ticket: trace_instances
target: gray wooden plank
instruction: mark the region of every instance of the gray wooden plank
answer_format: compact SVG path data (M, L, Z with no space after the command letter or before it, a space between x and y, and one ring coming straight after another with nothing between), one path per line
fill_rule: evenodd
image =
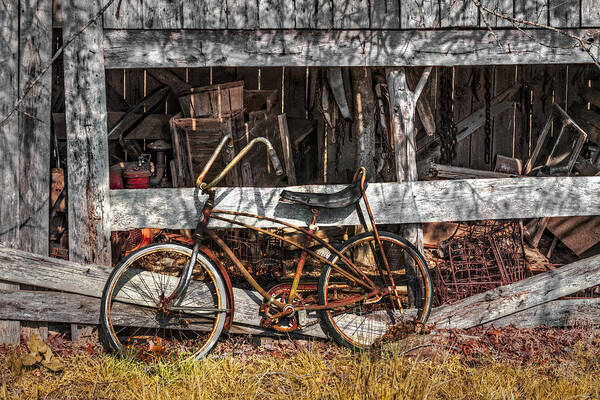
M111 264L110 245L108 163L107 117L105 95L105 76L102 52L102 25L94 23L81 33L64 52L65 95L67 130L68 198L69 239L70 259L75 261L104 263ZM64 4L64 18L63 36L66 40L79 31L84 24L97 14L100 7L100 0L71 0Z
M418 180L416 157L416 136L414 122L417 100L431 71L431 67L427 67L414 92L409 89L406 76L406 68L386 68L386 80L388 84L390 99L390 106L392 110L392 129L395 157L396 178L398 182L410 182ZM421 224L405 224L402 228L402 235L408 239L421 253L424 249L423 232Z
M561 267L517 282L478 294L452 304L439 307L432 314L428 321L438 329L455 328L464 329L493 322L498 319L577 292L596 285L600 282L600 256L596 255Z
M556 300L533 307L529 309L506 316L487 324L496 327L503 327L511 325L520 328L531 328L543 326L555 327L559 328L583 326L600 325L600 299L596 298L583 298L579 299Z
M143 1L143 27L146 29L182 29L182 0L152 0L152 1Z
M581 5L582 27L600 27L600 3L596 0L581 0Z
M228 8L228 29L253 29L258 28L259 15L258 14L258 0L227 0Z
M478 8L472 0L440 0L440 9L441 27L474 27L478 26L479 16Z
M553 178L484 179L447 181L423 181L408 183L374 183L369 185L367 192L377 222L387 224L522 218L600 214L600 177L565 177ZM112 220L112 230L120 230L145 227L170 228L194 228L204 199L196 189L176 189L128 190L111 190ZM278 203L279 195L283 188L218 188L216 198L216 209L259 214L304 226L311 215L307 207ZM325 226L358 225L359 221L352 208L336 210L327 210L320 215L319 224ZM290 187L299 191L333 192L346 187L341 185ZM272 227L277 225L267 221L256 221L250 218L237 217L237 221L242 221L262 227ZM210 227L230 227L224 222L212 220Z
M334 28L339 29L364 29L369 28L369 0L333 0L334 22Z
M104 27L106 29L139 29L143 28L143 8L142 0L115 0L106 10L103 15ZM103 6L109 1L107 0L103 0Z
M572 28L580 26L580 15L581 7L580 0L549 0L549 20L550 26L560 28Z
M224 0L187 0L183 2L183 29L224 29L228 27L227 13L228 11L228 3Z
M258 0L259 26L262 29L294 29L296 20L294 2L287 0Z
M482 0L481 4L487 8L500 15L510 17L514 17L513 0ZM490 27L510 27L514 25L510 21L492 13L489 13L484 10L481 11ZM487 24L485 23L484 19L480 14L479 23L481 27L488 28Z
M317 13L316 3L311 0L296 0L295 4L296 18L295 25L297 29L307 29L316 28L316 19Z
M6 246L18 247L20 243L19 233L19 213L15 211L19 209L19 113L15 113L0 125L0 182L3 191L0 197L0 243ZM19 97L19 0L9 0L0 3L0 58L2 66L0 70L0 114L3 119L10 113ZM0 343L18 344L20 337L20 323L16 321L0 321ZM18 285L7 284L0 281L0 288L18 289Z
M515 117L515 111L513 106L493 117L493 136L492 140L493 148L491 155L494 156L498 154L510 157L514 155L514 147L516 142L514 121ZM515 66L496 66L494 74L493 97L497 96L505 90L510 88L515 82Z
M19 152L19 190L20 196L18 209L20 230L19 237L20 249L42 255L49 255L49 198L47 194L50 187L50 169L51 105L52 73L48 70L30 90L31 82L39 76L52 57L52 0L22 0L20 3L19 92L23 94L28 90L30 91L19 108L24 112L19 114L20 147ZM42 333L48 329L41 324L36 328L30 327L29 330Z
M20 198L19 203L20 249L40 254L48 254L49 197L45 194L50 186L49 180L50 162L51 73L47 72L31 89L19 108L25 112L19 114L20 148L19 171L19 188ZM51 20L52 5L51 0L21 0L20 27L21 33L19 51L19 92L24 93L50 60L52 49L52 35Z
M332 4L331 0L317 0L317 7L316 16L317 24L316 28L321 29L329 29L333 27L333 11Z
M350 66L382 66L395 65L416 66L439 65L466 65L564 63L590 63L590 57L578 48L578 42L562 34L543 29L529 30L525 32L517 30L496 30L496 35L502 43L511 43L510 49L498 47L496 40L485 29L472 30L426 31L401 31L379 30L351 31L342 30L324 31L307 30L287 31L211 31L189 30L178 31L160 30L109 30L105 32L105 60L107 68L143 68L225 66ZM585 38L595 38L596 30L569 30L569 33ZM600 49L594 46L591 50L596 57L600 57ZM202 52L197 51L201 45Z
M16 112L0 125L0 158L1 162L0 175L0 180L3 190L2 196L0 196L0 242L7 246L19 247L19 214L15 212L19 205L19 133L18 129L19 117ZM19 39L18 35L19 29L18 19L19 11L18 1L7 1L0 4L0 38L1 42L0 51L2 66L0 70L0 114L4 120L12 110L19 97Z
M400 3L396 0L370 0L370 21L372 29L400 29Z
M39 256L34 254L0 246L0 279L8 279L13 282L19 282L24 284L98 298L102 297L102 292L112 268L108 266L93 264L85 264L47 257ZM259 313L262 296L255 291L233 288L235 306L234 323L239 326L255 328L259 326L261 317ZM318 324L298 332L309 335L320 337L325 337ZM36 266L34 274L32 271L32 265Z
M440 27L440 23L439 2L436 0L408 0L402 2L400 24L402 29L414 29L433 28Z
M100 320L100 298L86 296L78 294L47 291L23 291L4 289L0 289L0 318L9 318L11 322L26 321L38 321L74 324L97 325ZM118 323L136 326L159 327L155 319L149 319L147 313L141 313L139 308L133 307L123 304L111 312L112 320ZM276 335L277 332L256 326L239 323L234 323L229 333L246 334ZM323 333L313 329L317 337L326 337Z
M295 0L296 24L296 29L329 29L333 27L333 19L332 4L331 0Z
M514 0L514 14L515 18L531 22L537 24L548 25L548 0Z

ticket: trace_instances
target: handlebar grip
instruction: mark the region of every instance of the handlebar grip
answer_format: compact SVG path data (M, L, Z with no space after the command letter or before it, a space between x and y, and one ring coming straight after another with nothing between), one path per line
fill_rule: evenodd
M283 174L283 170L279 159L274 149L269 149L268 152L271 162L277 176L281 176Z

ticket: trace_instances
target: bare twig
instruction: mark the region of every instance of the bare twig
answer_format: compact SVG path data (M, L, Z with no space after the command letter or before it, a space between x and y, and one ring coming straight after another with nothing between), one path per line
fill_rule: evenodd
M28 95L33 87L35 86L50 68L55 60L63 53L64 49L68 46L92 24L96 22L100 16L102 16L106 10L115 0L108 0L107 2L94 17L87 22L79 31L71 36L56 52L50 61L44 67L40 73L32 80L28 84L25 88L23 93L8 114L0 122L0 127L4 125L9 118L17 111L22 112L29 117L33 117L32 115L25 113L21 110L19 108L21 104Z
M588 54L597 68L600 69L600 60L595 56L591 50L592 47L600 48L599 44L589 43L586 39L576 35L566 30L559 29L548 25L509 16L491 9L481 4L480 0L472 0L477 7L489 31L493 32L493 30L482 10L489 14L510 22L514 27L527 36L534 40L530 34L523 30L521 26L523 25L550 30L551 31L570 38L578 42L580 47ZM556 46L551 46L540 42L536 40L537 43L545 47L556 48Z
M473 1L478 8L480 14L488 30L494 38L499 47L504 51L504 47L503 46L488 20L486 15L485 14L481 12L482 8L482 6L479 0L473 0Z

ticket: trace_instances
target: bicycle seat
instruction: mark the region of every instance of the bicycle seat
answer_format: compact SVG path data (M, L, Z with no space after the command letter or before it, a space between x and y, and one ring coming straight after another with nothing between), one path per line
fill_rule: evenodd
M285 190L281 191L279 202L298 204L318 208L343 208L357 203L362 196L360 179L337 193L318 193L296 192Z

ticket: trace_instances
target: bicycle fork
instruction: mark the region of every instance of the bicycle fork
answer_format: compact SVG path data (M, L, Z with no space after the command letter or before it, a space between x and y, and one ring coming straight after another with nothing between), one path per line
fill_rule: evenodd
M166 299L162 300L163 304L160 306L166 307L170 303L178 298L185 293L190 283L192 274L194 269L200 247L200 242L196 240L194 243L192 254L190 261L186 266L176 288L174 290Z

